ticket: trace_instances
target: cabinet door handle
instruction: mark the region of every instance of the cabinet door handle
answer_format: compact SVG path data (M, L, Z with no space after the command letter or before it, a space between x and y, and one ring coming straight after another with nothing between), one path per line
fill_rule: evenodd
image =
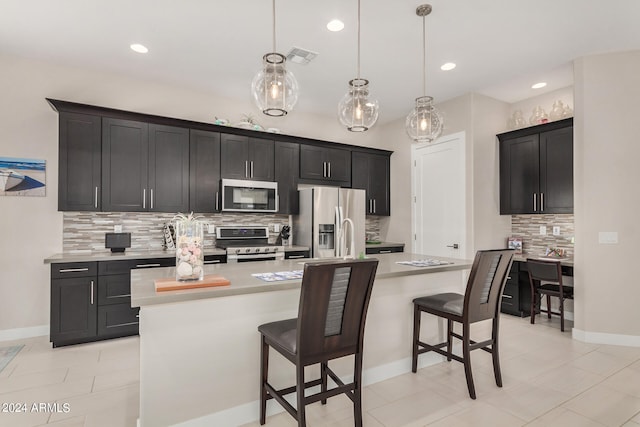
M369 213L372 213L372 199L370 199L369 202Z
M326 165L328 164L325 162L323 162L323 177L327 177L327 171L326 173L327 168Z
M373 199L373 213L376 213L377 209L376 208L376 199Z
M59 273L76 272L82 272L87 271L90 269L88 268L70 268L68 269L63 269L59 270Z
M252 160L250 163L250 177L253 178L254 176L254 163Z
M533 211L536 212L537 210L537 197L536 193L533 193Z
M146 209L146 189L147 188L143 189L143 209Z
M249 177L248 166L248 162L249 161L245 160L245 177L247 178Z
M389 250L380 250L379 253L382 254L390 253L393 251Z
M215 260L204 261L204 264L214 264L219 263L222 261L218 259L217 259Z
M544 193L540 193L540 211L543 212L544 210Z
M153 190L153 189L150 189L150 209L154 210L153 209L154 207Z
M505 294L504 295L503 293L502 298L512 299L513 297L513 296Z
M97 208L98 206L98 188L96 185L95 190L94 203L94 207Z
M303 258L306 256L302 255L291 255L286 257L289 259L294 259Z
M89 283L91 283L90 302L92 306L94 303L94 282L93 280Z
M326 162L328 163L328 177L331 177L331 164L330 162Z
M215 209L216 211L219 210L219 194L220 193L216 192L215 201L216 205L215 203Z
M159 267L162 265L158 263L154 263L152 264L142 264L136 265L136 268L146 268Z

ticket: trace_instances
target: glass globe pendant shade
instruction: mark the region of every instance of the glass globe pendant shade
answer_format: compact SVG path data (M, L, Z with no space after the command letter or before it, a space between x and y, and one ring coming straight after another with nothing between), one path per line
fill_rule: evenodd
M368 86L369 80L357 78L349 81L349 91L340 101L338 105L338 114L339 120L342 125L346 126L349 131L356 132L362 132L367 130L373 126L377 120L379 109L378 101L370 97Z
M271 116L283 116L292 110L298 99L299 89L297 81L292 73L285 68L286 58L282 55L278 53L268 53L263 56L263 68L255 76L252 81L251 89L253 98L258 108L265 114Z
M419 143L426 142L430 142L438 138L442 132L443 127L443 123L441 115L433 105L433 98L429 96L424 96L416 99L416 106L407 117L405 122L406 132L412 140Z

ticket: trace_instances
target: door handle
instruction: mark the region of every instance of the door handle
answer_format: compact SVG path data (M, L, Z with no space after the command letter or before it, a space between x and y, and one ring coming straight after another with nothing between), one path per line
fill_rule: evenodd
M454 249L459 249L459 244L455 243L451 245L448 245L446 246Z
M543 212L544 210L544 193L540 193L540 211Z
M153 189L150 189L150 208L152 211L154 207L153 198Z
M369 213L373 213L373 208L372 199L370 199L369 204Z
M537 197L536 193L533 193L533 211L536 212L537 210Z
M245 177L248 178L249 176L248 166L248 162L249 161L245 160Z
M147 188L143 189L143 209L146 209L146 189Z
M250 177L253 178L254 176L254 162L252 161L250 161Z
M376 199L373 199L373 213L376 213L377 209L376 208Z
M98 206L98 188L96 185L95 190L94 207L97 208Z
M91 290L90 297L90 302L92 306L94 303L94 282L93 280L89 283L91 283L91 287L90 292Z
M216 193L216 197L215 195L216 201L215 210L217 211L219 208L219 195L217 191Z
M328 166L328 177L331 177L331 163L329 162L327 162Z
M323 177L327 177L327 162L323 162Z

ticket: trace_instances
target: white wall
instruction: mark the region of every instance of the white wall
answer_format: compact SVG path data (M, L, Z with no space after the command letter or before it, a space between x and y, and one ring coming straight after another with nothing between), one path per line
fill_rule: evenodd
M548 115L550 114L555 101L562 101L564 105L568 105L573 109L574 105L573 86L570 86L552 91L514 103L509 105L509 117L517 110L521 111L528 127L529 125L529 120L536 106L541 106ZM508 131L506 118L503 124L503 131Z
M638 100L640 96L640 51L598 55L581 58L574 62L575 115L574 122L575 252L575 322L574 336L588 341L605 342L640 346L640 288L634 267L640 240L638 213L640 206L640 191L636 188L640 180L638 130ZM601 231L618 232L619 244L598 244L598 238Z
M0 197L0 204L0 332L0 339L10 339L17 333L49 333L45 327L49 322L49 271L42 259L62 251L62 214L57 211L58 136L57 115L45 101L45 97L132 111L212 123L215 116L227 118L236 123L244 113L252 114L263 126L280 128L283 133L357 145L394 150L395 138L382 138L379 126L365 133L350 133L339 124L336 116L318 116L295 111L283 119L269 118L261 114L250 101L249 82L252 76L247 77L247 100L233 100L221 98L214 94L171 86L164 83L130 78L119 75L58 65L11 56L0 56L0 92L2 99L0 106L0 156L39 158L47 161L47 197ZM392 173L403 168L393 157ZM38 330L20 331L15 329L34 327Z

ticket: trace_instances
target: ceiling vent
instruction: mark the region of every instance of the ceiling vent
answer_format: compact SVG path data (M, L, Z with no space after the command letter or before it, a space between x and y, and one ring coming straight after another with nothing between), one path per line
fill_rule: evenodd
M306 65L319 54L302 48L294 47L286 54L287 61L294 63Z

